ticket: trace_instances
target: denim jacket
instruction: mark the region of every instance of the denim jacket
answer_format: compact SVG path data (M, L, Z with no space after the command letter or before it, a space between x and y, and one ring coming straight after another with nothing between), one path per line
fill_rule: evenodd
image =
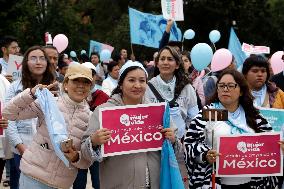
M37 118L32 118L34 119L29 119L13 121L9 121L8 126L6 133L7 137L8 137L12 152L18 154L20 154L16 148L17 145L22 143L26 145L28 145L31 143L33 136L36 132L36 128ZM21 80L21 79L14 81L10 86L6 94L5 103L9 102L12 98L18 94L23 91L23 86Z

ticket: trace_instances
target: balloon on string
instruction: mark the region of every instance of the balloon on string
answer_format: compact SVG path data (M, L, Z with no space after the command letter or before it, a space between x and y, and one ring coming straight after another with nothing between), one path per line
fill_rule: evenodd
M195 32L191 29L187 29L189 30L186 30L184 34L184 38L189 40L194 38L195 36Z
M75 51L71 51L70 54L71 57L76 58L77 56L76 52Z
M81 50L81 54L80 52L81 55L86 54L87 54L86 51L87 50Z
M205 76L206 73L204 69L200 72L199 77L201 77L201 78Z
M282 59L283 53L283 51L278 51L274 53L271 57L270 61L272 69L274 74L277 74L284 70L284 60Z
M212 43L215 43L219 41L221 36L220 32L217 30L212 30L209 34L209 38Z
M193 65L196 70L200 71L204 69L210 64L213 54L213 52L211 48L208 44L204 43L197 43L192 49L190 54L191 60Z
M222 70L229 66L232 62L233 57L231 52L227 49L223 48L219 49L214 53L214 54L212 58L211 65L211 70L214 72Z
M68 44L68 38L63 34L57 34L53 39L53 46L56 47L57 51L60 53L62 52L67 48Z
M109 61L111 57L111 52L107 49L105 49L101 51L100 56L100 60L103 62L108 62Z

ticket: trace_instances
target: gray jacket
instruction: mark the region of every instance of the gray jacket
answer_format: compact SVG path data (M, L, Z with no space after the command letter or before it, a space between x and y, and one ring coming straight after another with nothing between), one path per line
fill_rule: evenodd
M150 180L150 184L152 189L158 189L160 186L159 182L160 176L160 169L161 151L156 151L154 152L144 152L132 154L121 155L104 158L100 165L100 184L101 188L108 189L133 189L146 188L146 167L148 166L149 170ZM116 94L112 96L112 98L105 103L95 109L91 117L89 122L89 126L86 132L83 137L82 151L85 147L85 152L81 154L89 157L89 159L93 159L89 149L86 148L89 145L83 144L90 141L89 136L97 130L99 129L99 108L115 106L123 106L124 104L121 98L121 96ZM176 142L178 143L174 146L177 151L180 147L180 143ZM141 103L147 103L145 100Z

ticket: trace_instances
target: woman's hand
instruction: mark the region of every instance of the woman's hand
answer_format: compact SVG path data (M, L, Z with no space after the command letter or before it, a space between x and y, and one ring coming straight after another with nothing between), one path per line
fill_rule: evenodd
M76 149L74 145L73 144L72 148L68 148L67 151L64 152L65 157L71 162L73 162L73 163L78 161L79 159L79 154Z
M92 146L96 146L101 145L109 141L110 141L111 137L111 131L109 129L103 128L98 130L90 136L91 138Z
M165 138L170 140L172 144L175 143L176 138L175 137L174 129L172 128L159 128L161 129L161 133L163 133L165 137Z
M206 155L206 159L208 163L213 164L215 161L216 163L216 160L217 156L221 155L219 152L218 154L216 150L209 150Z
M0 127L6 129L8 126L8 120L1 118L0 121Z
M284 141L280 141L277 143L279 143L282 151L284 154Z
M58 86L58 82L57 81L49 85L47 85L39 84L32 88L31 91L31 93L34 97L35 95L35 93L38 87L41 91L44 87L45 88L50 89L54 87Z
M22 142L21 144L17 144L16 147L20 154L23 155L26 149L26 147Z

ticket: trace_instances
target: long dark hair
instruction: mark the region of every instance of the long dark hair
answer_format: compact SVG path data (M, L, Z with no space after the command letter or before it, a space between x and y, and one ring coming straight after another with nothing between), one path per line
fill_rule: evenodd
M186 56L189 60L191 63L192 64L190 55L188 54L190 54L189 51L184 50L184 51L181 52L182 57L183 56ZM193 65L191 65L188 69L188 73L190 74L194 69Z
M240 88L241 95L239 98L239 103L243 108L245 112L246 120L247 123L249 127L253 129L256 133L260 132L260 130L257 126L256 118L257 119L259 115L259 110L254 107L253 102L254 98L251 93L247 82L243 75L239 72L233 69L227 69L229 70L224 70L220 75L217 81L217 85L221 79L224 75L231 75L239 86ZM220 102L220 100L219 100L217 91L217 89L212 97L211 102Z
M25 90L27 88L31 88L38 84L38 82L35 78L33 78L32 74L29 69L28 64L28 57L31 51L38 50L42 51L45 57L47 62L47 66L45 72L43 73L43 77L41 81L39 83L42 84L48 85L54 82L55 78L51 64L47 56L42 47L38 46L32 46L25 52L24 57L22 63L22 80L23 90Z
M170 54L171 53L175 60L177 65L179 65L179 68L174 71L174 76L175 74L176 80L175 91L174 98L177 98L180 94L184 87L188 84L190 84L190 79L184 76L185 73L184 68L182 64L181 54L173 47L169 46L166 46L161 49L160 50L155 60L155 64L157 65L161 54L164 50L169 50ZM155 66L155 71L154 76L156 76L161 73L159 71L159 70L157 66Z
M118 94L123 95L122 92L121 86L122 86L124 80L129 72L137 69L141 69L142 70L139 66L133 66L126 68L119 78L117 87L113 90L111 96L115 94ZM146 81L147 83L147 80Z

